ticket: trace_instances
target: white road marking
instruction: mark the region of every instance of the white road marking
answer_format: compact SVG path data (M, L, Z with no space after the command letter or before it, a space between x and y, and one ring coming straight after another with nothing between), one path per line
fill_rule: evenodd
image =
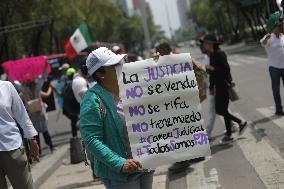
M229 65L234 66L240 66L240 64L232 61L229 61Z
M240 65L252 65L257 63L257 62L249 60L242 58L238 58L232 59L232 57L229 61L230 63L230 61L234 63L236 63Z
M284 130L284 116L278 116L274 115L275 111L275 110L273 106L266 108L259 108L256 110L265 116L265 117L270 118L273 123L274 123L279 127Z
M242 136L243 140L236 140L236 142L239 146L243 153L246 159L252 166L255 170L261 180L268 189L284 189L284 161L282 158L270 144L264 139L258 142L257 143L255 137L251 133L252 129L248 128L247 129ZM204 168L206 163L211 159L209 157L204 161L190 166L195 170L187 175L187 186L190 186L190 188L199 189L216 189L220 187L218 172L215 168L211 169L209 173L209 177L205 176ZM279 125L283 126L284 122L283 118L273 120ZM273 111L273 107L268 109L265 109L267 113L269 109L270 114L266 113L268 117ZM235 113L236 117L242 118L239 113ZM233 137L238 138L237 133ZM260 111L264 112L262 109Z
M238 64L241 65L252 65L260 63L266 63L267 61L267 59L262 57L253 56L249 55L239 55L235 54L237 55L230 55L229 58L229 64L230 62L233 66L236 62L237 66ZM231 63L232 61L233 63L233 64Z
M268 143L265 139L262 140L256 143L256 140L251 133L250 127L246 130L242 136L246 139L241 140L237 140L237 143L242 150L244 155L251 165L252 165L262 181L268 189L284 189L284 161L281 157ZM235 113L235 115L241 118L240 114Z
M187 175L186 178L188 188L201 189L216 189L221 186L219 182L219 179L217 169L213 168L209 171L209 177L206 177L204 171L204 166L211 158L211 156L207 157L206 156L206 160L195 164L192 164L191 167L195 170Z
M255 56L251 56L248 55L244 56L244 58L252 61L259 62L267 62L267 58L259 57Z
M250 55L238 54L231 54L233 55L228 55L229 59L230 58L234 57L232 58L243 59L248 59L254 61L267 61L267 58L266 57L262 57Z

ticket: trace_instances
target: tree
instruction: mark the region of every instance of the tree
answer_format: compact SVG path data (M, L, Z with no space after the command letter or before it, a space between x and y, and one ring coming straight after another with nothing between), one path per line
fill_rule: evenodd
M107 42L118 42L123 43L128 51L139 51L143 50L143 32L138 15L128 16L122 12L121 7L110 0L37 0L29 0L29 3L23 0L2 0L0 8L0 27L4 27L9 25L22 23L27 21L38 20L44 18L48 18L52 19L52 24L47 27L41 27L24 30L12 33L5 33L0 35L0 62L11 59L16 59L25 56L41 55L42 54L46 55L55 52L59 53L63 51L64 42L70 37L83 20L86 20L94 36L95 40ZM156 35L156 28L153 22L152 16L149 16L148 20L151 36Z
M270 11L273 12L277 10L276 1L269 1L269 5L266 5L268 1L264 0L230 0L232 1L224 0L193 0L192 4L191 9L188 14L189 17L192 18L197 25L206 27L208 31L220 33L225 34L224 36L233 40L236 41L244 37L247 31L251 31L251 36L254 40L258 40L265 32L265 26L266 19L269 15L267 7L270 7Z

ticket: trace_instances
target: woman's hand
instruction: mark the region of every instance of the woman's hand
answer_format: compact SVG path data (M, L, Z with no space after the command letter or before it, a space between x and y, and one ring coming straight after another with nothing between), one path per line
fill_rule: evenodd
M35 160L39 162L39 147L36 140L35 139L31 139L30 141L29 139L29 142L31 154Z
M208 64L208 65L205 66L206 70L213 71L214 71L214 67Z
M271 35L270 34L266 34L262 39L261 42L265 47L267 45L268 41L271 37Z
M124 173L132 173L136 172L142 168L142 167L141 163L133 159L127 159L125 163L124 164L122 171Z

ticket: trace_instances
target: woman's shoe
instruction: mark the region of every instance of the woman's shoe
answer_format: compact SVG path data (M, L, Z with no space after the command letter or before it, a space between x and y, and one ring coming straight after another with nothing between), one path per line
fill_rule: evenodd
M225 135L221 140L219 143L223 145L228 144L232 142L233 142L234 139L232 137Z

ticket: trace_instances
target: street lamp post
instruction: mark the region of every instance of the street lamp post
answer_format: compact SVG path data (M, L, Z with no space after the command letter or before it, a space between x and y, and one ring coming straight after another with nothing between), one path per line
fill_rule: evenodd
M167 3L165 0L165 6L167 18L169 29L171 37L172 43L174 41L174 37L173 32L171 25L171 21L169 16L168 5L167 7Z

